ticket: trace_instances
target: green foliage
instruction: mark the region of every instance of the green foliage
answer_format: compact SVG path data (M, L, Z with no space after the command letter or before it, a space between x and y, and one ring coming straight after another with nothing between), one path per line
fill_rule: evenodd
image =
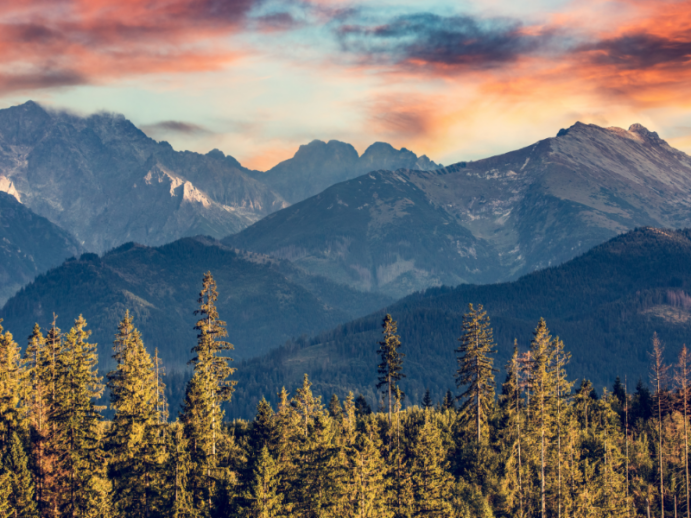
M133 326L131 316L126 312L114 341L114 355L117 365L116 370L108 373L108 386L114 417L105 441L110 458L109 477L113 482L112 499L115 516L132 517L148 517L152 512L163 509L160 474L165 462L164 434L165 430L162 424L166 417L161 410L166 408L161 399L163 388L150 355L145 349L139 333Z
M14 509L16 518L34 518L38 517L38 511L35 499L35 495L34 482L29 469L29 461L23 445L17 433L13 431L9 446L6 450L2 462L3 468L9 476L10 495L8 500L10 508Z
M387 398L389 418L391 420L393 401L393 396L398 386L398 382L406 376L402 372L404 354L400 353L399 349L401 345L400 338L397 334L397 324L388 313L384 318L382 323L384 340L379 343L379 353L381 358L381 362L378 366L378 378L377 389L385 388L382 393Z
M458 368L456 374L456 386L464 390L459 397L463 402L459 410L465 419L474 421L478 446L482 440L482 428L486 424L489 412L494 400L494 376L493 359L491 355L495 353L491 327L489 318L481 305L476 308L469 304L469 311L463 318L461 342L456 351Z
M115 369L107 375L113 420L104 421L96 403L104 388L96 368L96 345L90 342L85 320L80 316L65 336L53 324L44 337L35 326L23 360L10 333L0 335L3 440L0 452L0 518L134 516L150 518L216 518L238 516L309 518L364 517L481 517L590 516L596 518L643 515L649 504L670 514L675 502L685 502L688 474L687 352L684 347L677 367L676 388L661 382L667 368L658 342L654 341L654 393L641 382L632 396L618 383L599 397L591 381L583 379L575 392L566 370L571 358L561 338L553 338L544 319L539 320L528 350L521 351L516 340L498 400L494 398L492 330L480 307L466 319L461 371L469 388L479 379L486 399L472 420L467 417L472 405L456 411L449 389L443 402L435 406L429 392L424 407L403 407L401 386L393 386L391 414L382 407L374 413L363 395L332 396L327 409L306 373L292 396L284 387L278 394L275 412L268 398L259 399L253 421L224 421L224 407L238 405L238 392L227 355L226 329L216 306L218 296L212 275L206 274L199 298L196 345L192 349L193 370L180 420L168 424L159 361L149 355L128 311L120 322L113 346ZM477 415L482 415L482 441L477 441Z

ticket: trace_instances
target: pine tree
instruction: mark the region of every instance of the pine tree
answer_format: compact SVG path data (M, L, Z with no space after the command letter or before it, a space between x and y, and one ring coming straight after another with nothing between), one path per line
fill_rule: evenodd
M9 504L10 508L14 509L14 517L19 518L34 518L38 517L38 511L34 495L34 485L29 467L29 461L23 445L17 433L13 431L9 446L5 454L2 464L9 475L9 485L11 489L9 499Z
M329 402L328 408L330 416L334 419L338 419L342 418L342 413L343 413L338 396L335 394L333 394Z
M10 473L0 464L0 518L14 518L15 511L11 508L10 501L12 487L10 479L11 479Z
M426 411L424 424L419 430L411 448L410 474L414 504L413 517L432 517L445 518L452 515L451 498L451 491L453 478L448 471L446 455L439 431L434 422L430 411Z
M2 326L0 326L0 454L9 447L13 432L22 432L23 424L23 416L20 410L22 389L23 365L20 354L20 348L14 340L12 334L7 331L3 332Z
M561 518L562 514L562 433L563 421L565 416L564 409L571 392L573 384L567 381L565 367L570 361L571 355L565 351L563 342L557 337L552 344L553 364L552 369L554 396L554 406L556 411L555 420L556 428L557 449L556 453L557 475L557 493L556 497L557 501L557 518Z
M268 449L265 445L261 450L255 464L253 481L249 490L244 497L249 503L248 507L242 510L242 515L254 518L282 518L288 516L283 501L285 496L279 492L280 482L279 473L276 464L270 454Z
M540 455L539 466L540 494L540 514L542 518L546 517L546 483L547 443L551 432L552 418L550 410L550 405L554 392L554 378L551 373L551 369L554 359L553 343L544 319L540 319L531 342L530 359L528 370L528 382L530 386L531 394L530 404L533 421L532 427L538 438Z
M59 502L62 497L61 488L62 477L57 460L57 455L60 450L59 445L59 433L60 429L55 419L58 409L58 390L59 386L58 371L58 360L63 353L63 336L60 329L56 326L57 315L53 314L53 320L51 326L46 335L37 366L37 377L44 390L45 395L44 402L45 421L40 432L37 436L36 448L40 453L41 460L40 469L37 474L37 492L39 509L42 516L57 517Z
M385 518L394 515L387 506L388 500L386 482L387 470L380 453L380 440L374 429L371 420L361 423L351 445L347 447L346 454L348 461L348 485L351 489L349 500L352 504L347 515L360 518Z
M469 312L463 316L462 335L459 339L460 345L456 350L458 368L456 374L456 383L458 388L466 387L459 397L465 400L459 409L464 419L469 421L472 415L475 419L477 438L477 446L482 443L482 429L486 422L494 399L495 390L493 360L490 355L495 352L489 317L480 304L476 309L469 303Z
M664 363L664 349L656 333L653 336L653 350L650 355L651 357L651 380L655 388L655 400L657 413L658 435L658 458L659 480L660 510L661 518L664 518L665 510L664 484L663 447L662 418L663 406L665 405L669 366Z
M401 347L400 338L397 334L397 322L392 319L391 315L387 314L384 318L382 323L384 339L379 345L379 353L381 358L381 362L378 366L378 378L377 389L386 387L382 393L387 399L388 404L389 424L391 424L392 418L393 395L398 387L398 382L406 376L402 373L403 359L404 355L397 350Z
M46 425L48 416L48 395L45 380L46 376L43 371L45 363L44 357L46 353L45 346L45 341L39 326L35 324L32 333L28 338L28 343L24 357L25 370L23 384L23 397L27 414L26 419L29 425L29 434L31 449L30 453L33 461L36 496L40 511L44 504L43 488L45 484L46 468L45 443L47 435Z
M161 514L169 518L195 518L199 516L193 506L189 488L188 476L191 469L191 459L188 448L188 444L182 424L177 421L170 424L166 436L167 463L164 471L165 477L165 486L167 490L165 512Z
M504 488L506 492L508 510L511 514L520 518L524 517L523 472L522 443L521 427L522 415L521 380L521 366L519 358L517 342L514 342L514 351L511 359L506 365L507 376L505 381L502 385L502 392L499 400L503 421L503 428L502 438L506 461L506 470L504 482Z
M96 369L97 364L96 345L86 342L91 331L85 331L86 321L80 316L75 322L74 326L65 337L56 362L55 401L49 415L49 425L54 425L56 436L53 445L56 465L54 490L63 516L85 516L101 512L104 505L104 489L101 483L104 464L104 455L100 446L100 408L95 405L94 400L100 397L104 388Z
M295 505L296 516L321 516L329 512L335 501L336 481L331 468L334 453L331 446L334 433L332 422L327 416L320 397L315 397L311 390L311 384L306 374L302 386L296 392L291 404L294 409L296 422L299 432L295 439L297 448L294 454L296 469L292 501Z
M433 401L432 401L429 389L426 389L426 391L422 402L423 408L428 409L432 407L433 405Z
M165 460L161 424L164 419L160 410L166 406L161 404L160 395L163 391L154 363L145 348L138 331L134 327L128 310L118 327L113 347L116 370L109 372L107 386L110 392L111 406L114 416L107 440L111 457L109 472L113 485L113 502L117 516L148 517L160 505L159 498L161 490L158 486L159 474Z
M223 351L232 350L233 345L222 340L227 334L225 321L221 321L215 304L218 297L215 281L209 271L204 275L202 288L198 300L201 309L194 311L200 317L195 327L198 332L197 345L191 350L195 355L190 363L194 365L194 375L188 384L181 420L184 424L194 468L190 475L190 480L194 505L204 514L210 513L214 496L217 486L219 470L218 449L222 434L223 411L222 403L230 401L236 382L228 379L235 370L228 364L233 359L221 355Z
M689 482L689 460L688 437L688 398L690 370L688 350L684 344L679 355L675 376L675 380L678 385L682 399L683 423L684 455L685 486L686 508L686 512L687 518L691 517L691 500L689 492L690 483Z
M444 399L442 403L442 408L446 410L455 410L455 405L453 396L450 390L447 390Z

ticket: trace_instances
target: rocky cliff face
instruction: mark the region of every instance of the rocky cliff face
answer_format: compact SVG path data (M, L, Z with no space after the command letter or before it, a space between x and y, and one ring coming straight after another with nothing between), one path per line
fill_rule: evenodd
M17 201L15 197L4 192L0 192L0 305L4 304L6 300L24 285L30 282L36 275L60 264L67 258L78 255L83 251L81 247L71 235L44 218L37 215Z
M176 152L166 143L153 141L121 115L97 114L84 118L65 113L51 112L32 102L21 105L0 111L0 189L11 194L32 210L71 232L89 250L101 252L127 241L156 245L172 241L183 236L203 234L219 237L242 229L269 213L288 205L283 198L255 179L233 159L216 150L206 155L188 152Z
M397 296L438 284L489 283L514 279L536 269L560 264L627 230L640 226L679 227L691 226L691 158L638 124L626 130L578 123L556 136L507 154L429 172L409 170L373 172L329 188L321 194L282 210L225 240L236 246L287 258L306 268L360 289L378 291Z
M367 172L382 169L391 170L402 169L435 170L443 167L431 161L425 156L419 157L414 153L406 149L397 150L389 144L380 142L371 145L360 157L352 145L333 140L328 142L315 140L307 145L301 146L293 158L280 163L265 173L255 174L256 178L264 182L290 202L296 203L319 193L330 186L359 176Z

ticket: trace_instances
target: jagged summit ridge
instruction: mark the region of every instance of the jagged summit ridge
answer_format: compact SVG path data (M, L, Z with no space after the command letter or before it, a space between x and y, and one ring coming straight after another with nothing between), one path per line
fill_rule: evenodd
M439 284L488 283L509 280L538 269L560 264L619 234L640 226L679 228L691 226L691 158L641 126L633 125L629 131L578 122L555 136L510 153L471 162L461 162L436 171L399 170L395 172L377 171L331 187L315 197L276 213L227 240L239 247L289 257L301 266L364 290L382 291L397 296Z
M69 113L44 109L32 100L24 104L0 111L0 189L13 195L33 211L72 233L89 250L100 252L130 240L152 245L162 244L187 235L204 234L219 237L240 230L269 213L288 205L282 197L257 180L234 159L219 152L206 155L176 151L166 142L153 141L122 115L103 112L84 117Z

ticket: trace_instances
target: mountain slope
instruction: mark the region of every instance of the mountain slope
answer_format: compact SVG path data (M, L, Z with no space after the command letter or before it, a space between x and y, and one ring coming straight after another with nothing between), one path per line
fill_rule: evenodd
M296 264L357 288L378 291L398 296L431 286L445 284L494 282L514 279L526 273L563 262L620 233L639 226L683 227L691 224L691 158L639 125L633 125L628 131L578 123L556 136L507 154L473 162L464 162L433 172L405 170L371 173L333 186L318 195L276 213L224 241L231 245L293 260Z
M378 342L381 338L381 321L386 311L399 323L406 379L401 383L411 402L419 402L428 387L439 400L446 390L454 388L455 350L468 303L483 304L491 318L498 350L495 366L501 370L511 354L515 337L522 351L527 349L539 318L544 317L554 336L560 336L574 356L567 370L572 378L588 377L594 381L599 390L611 384L617 375L627 375L632 387L639 377L646 380L652 334L656 331L667 346L668 360L672 361L691 332L691 230L677 231L642 228L620 236L562 265L532 273L510 283L481 286L463 285L456 288L435 288L408 297L374 314L348 323L309 339L298 340L260 358L241 364L238 370L239 392L233 412L250 416L259 397L274 397L277 387L295 388L306 371L318 391L328 397L332 393L345 394L348 389L366 394L374 404ZM496 383L502 383L504 374L499 372Z
M360 157L352 145L333 140L328 142L315 140L308 144L301 146L293 158L280 163L265 173L255 173L255 177L268 185L291 203L296 203L312 196L337 183L357 177L367 172L381 169L394 170L402 168L425 170L439 169L443 166L434 163L425 156L419 157L407 149L396 150L390 144L378 142L372 145Z
M218 151L204 155L188 152L176 152L166 143L153 141L122 116L101 113L84 118L61 112L48 111L32 101L0 111L0 189L12 194L29 208L69 231L89 250L101 252L128 241L136 241L151 245L159 245L184 236L203 234L219 237L238 231L267 214L287 205L281 197L255 179L233 159Z
M229 341L235 344L234 358L246 358L255 356L302 334L313 334L385 305L386 299L370 297L304 273L288 263L230 249L211 238L187 238L156 248L129 243L103 255L83 254L79 260L73 259L39 277L9 300L0 313L5 328L11 330L18 339L29 334L35 321L45 328L51 322L53 311L59 315L58 326L67 331L78 314L83 314L93 332L92 339L98 343L101 366L106 367L110 359L113 335L126 309L131 311L149 349L157 347L167 366L174 369L184 368L196 339L194 311L204 272L211 271L218 284L220 317L228 323Z
M83 250L72 236L46 219L35 214L17 201L15 197L4 192L0 192L0 304L2 304L20 288L32 280L36 275L56 266L69 257L80 254Z

